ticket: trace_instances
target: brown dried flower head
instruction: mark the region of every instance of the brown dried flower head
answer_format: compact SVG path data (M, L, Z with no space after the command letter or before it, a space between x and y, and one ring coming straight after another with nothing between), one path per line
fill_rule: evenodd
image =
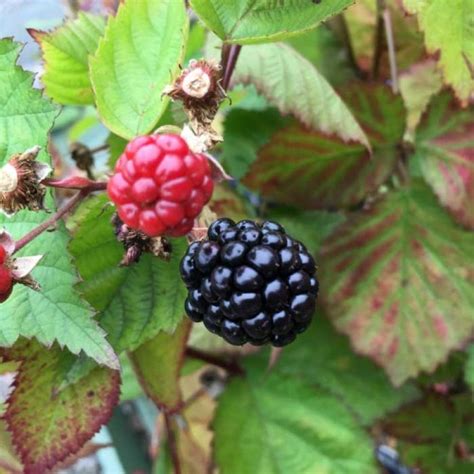
M28 209L34 211L44 210L44 199L46 192L46 188L40 184L51 172L51 167L47 164L36 161L36 158L40 150L40 146L35 146L21 154L14 155L0 170L0 211L8 215L11 215L23 209Z
M172 250L171 245L167 239L162 237L151 238L139 231L132 229L122 222L118 214L113 214L112 223L115 229L115 234L118 241L122 243L125 250L125 253L119 266L129 266L135 263L138 263L143 253L150 253L165 260L169 260Z
M210 148L218 142L222 141L222 137L212 128L212 123L217 113L220 103L226 98L226 94L221 85L222 75L222 68L217 61L201 59L202 60L191 60L188 66L177 79L175 83L165 88L164 93L173 99L182 101L186 112L190 121L190 125L194 133L202 138L208 148Z

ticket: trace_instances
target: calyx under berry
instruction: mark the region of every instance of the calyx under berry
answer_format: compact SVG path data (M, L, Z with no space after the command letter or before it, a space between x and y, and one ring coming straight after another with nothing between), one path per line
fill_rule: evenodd
M178 135L170 134L157 134L135 138L130 142L116 164L115 171L108 184L108 195L116 205L119 217L130 228L141 232L149 237L168 236L181 236L190 232L194 224L194 220L211 197L214 187L211 168L205 155L192 152L184 139Z
M30 274L42 258L42 256L14 257L15 248L16 244L10 234L3 229L0 229L0 303L5 302L10 296L13 290L13 287L16 283L25 285L35 290L39 290L40 287Z
M34 211L44 210L44 200L46 193L46 188L40 183L51 173L51 167L47 164L36 161L40 148L38 145L20 154L14 155L0 170L0 210L9 216L23 209L28 209Z

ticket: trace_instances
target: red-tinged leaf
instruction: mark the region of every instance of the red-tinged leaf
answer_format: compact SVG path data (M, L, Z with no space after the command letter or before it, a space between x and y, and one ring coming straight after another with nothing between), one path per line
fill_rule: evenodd
M412 186L392 192L367 211L356 214L338 229L326 240L321 263L321 293L328 313L339 330L349 335L356 350L369 356L385 368L393 383L397 385L422 371L431 371L445 359L451 350L461 347L471 335L474 329L472 310L474 306L474 235L459 228L437 204L435 197L422 182L413 181Z
M403 463L421 473L438 474L472 474L474 470L474 458L472 454L474 450L474 413L472 409L472 400L469 395L465 394L450 398L432 395L402 409L382 422L380 427L383 433L397 440L397 450L400 454Z
M63 352L56 344L47 350L34 341L22 342L4 354L9 360L22 361L14 383L14 390L9 396L5 419L12 436L13 443L23 462L25 474L35 474L45 472L80 450L83 446L100 428L110 417L114 406L118 403L120 378L119 372L98 366L75 385L71 385L59 393L53 389L64 376Z
M449 210L457 221L469 228L474 229L474 108L466 110L461 110L456 106L456 102L448 92L436 97L423 117L416 134L416 157L424 177L433 189L443 205Z
M129 355L140 382L145 392L159 408L163 408L169 411L176 411L182 403L182 397L179 385L179 378L183 361L186 345L191 327L191 322L187 318L182 321L173 334L161 332L152 339L146 342Z
M251 189L258 190L267 199L308 208L348 207L356 204L382 184L392 172L397 156L397 144L402 138L405 126L405 113L403 103L399 96L394 96L386 86L370 87L357 84L346 90L342 95L371 141L374 153L372 157L362 145L355 143L345 143L337 137L306 129L300 124L290 125L275 133L268 143L261 149L258 157L250 169L244 181Z
M0 419L0 474L21 474L23 470L22 466L16 454L12 445L10 433L6 430L6 426L4 421Z

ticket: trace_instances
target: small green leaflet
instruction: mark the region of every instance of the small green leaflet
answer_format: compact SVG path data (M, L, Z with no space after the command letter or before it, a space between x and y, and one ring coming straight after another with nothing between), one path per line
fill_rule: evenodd
M429 54L439 54L439 65L442 70L445 82L452 86L457 96L464 105L468 104L470 98L474 92L474 78L472 74L472 68L474 64L474 46L472 26L472 13L474 9L474 0L452 0L448 2L441 0L403 0L403 4L409 13L416 13L418 17L418 23L425 36L425 43Z
M42 290L37 292L17 284L11 297L1 306L0 317L0 346L10 346L21 336L29 338L36 337L43 345L50 346L55 340L62 346L66 346L72 353L78 354L82 351L97 362L114 368L118 368L118 360L111 347L105 338L105 334L94 319L92 310L71 287L78 280L67 251L68 236L62 224L58 224L56 232L43 234L21 251L21 255L45 255L33 272L33 276L41 283ZM49 101L42 97L40 91L32 88L32 76L15 65L20 46L8 39L0 41L0 163L4 163L12 154L22 152L35 145L41 146L43 150L38 157L41 161L51 162L46 152L49 132L58 113L58 109ZM34 213L22 211L10 219L0 215L0 223L16 238L20 238L48 217L45 212Z
M354 0L334 0L315 3L310 0L282 0L276 1L258 0L190 0L191 6L208 28L223 40L230 43L249 44L281 40L306 31L315 27L332 16L338 14L354 2Z
M245 378L234 378L220 397L214 424L215 438L215 458L221 474L251 474L258 473L273 474L286 473L313 474L318 472L330 474L375 474L377 470L374 464L372 443L362 428L357 425L351 414L340 401L322 389L315 388L299 377L280 372L277 367L266 372L266 360L258 356L248 360L246 364L247 374Z
M99 41L105 30L105 21L102 17L81 12L77 19L66 23L50 33L30 29L29 32L38 43L42 51L45 71L41 78L49 97L62 104L73 104L82 105L94 103L94 97L89 76L89 55L94 54L97 48Z
M436 198L425 184L414 179L410 186L391 192L366 211L357 213L327 239L321 261L321 286L326 289L322 294L328 314L338 329L349 335L356 351L369 356L385 368L393 383L398 385L423 371L432 372L454 349L458 348L470 338L474 329L472 310L474 303L474 235L459 228L436 202Z
M127 139L150 132L154 127L165 110L168 100L162 97L164 87L172 82L179 72L179 66L184 56L189 24L184 2L174 0L141 0L122 2L116 16L110 18L96 54L90 59L90 70L98 111L104 123L116 134Z

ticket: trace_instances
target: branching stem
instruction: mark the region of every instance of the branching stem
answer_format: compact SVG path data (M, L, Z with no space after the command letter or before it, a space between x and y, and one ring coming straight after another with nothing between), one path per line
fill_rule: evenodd
M235 361L222 359L216 356L197 349L187 347L186 354L189 357L197 359L216 366L221 368L225 370L230 374L235 375L243 375L244 371L240 365Z
M35 228L16 242L15 253L20 250L33 240L53 226L87 196L93 191L84 188L74 196L59 209L55 214Z

